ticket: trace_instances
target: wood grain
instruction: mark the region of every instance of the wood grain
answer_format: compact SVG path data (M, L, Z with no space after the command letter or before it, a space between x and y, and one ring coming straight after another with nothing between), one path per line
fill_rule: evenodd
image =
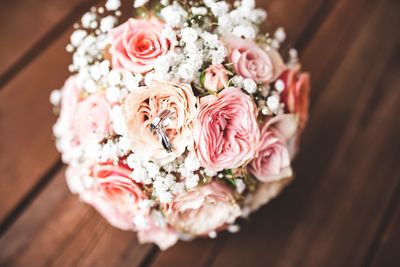
M71 0L67 1L59 0L44 0L40 1L32 0L16 0L14 1L2 1L0 12L0 39L0 87L27 64L49 45L53 39L61 34L69 26L79 13L78 10L87 9L98 0Z
M52 137L52 126L55 120L49 100L49 95L52 90L61 86L68 73L67 67L71 60L70 55L65 52L65 45L68 41L68 35L66 34L60 38L13 79L0 93L0 158L0 171L2 175L0 182L0 193L2 200L0 204L0 221L4 220L8 213L12 210L51 167L58 161L59 155L55 149Z
M60 86L68 74L67 67L71 56L64 52L70 30L51 36L48 44L37 51L30 44L22 54L35 54L28 65L20 67L15 75L0 92L0 207L0 222L9 217L9 228L0 239L0 266L269 266L399 266L400 260L397 255L400 215L398 196L400 185L400 168L397 161L400 156L400 122L397 117L400 103L400 43L395 25L400 25L400 3L395 0L337 0L299 1L282 0L258 2L268 9L271 22L267 27L285 26L289 39L300 46L304 67L312 73L313 83L311 119L303 140L301 153L295 163L297 179L280 197L242 223L243 230L237 234L222 233L217 239L199 239L188 243L182 242L162 254L152 245L139 245L134 233L114 229L90 207L68 192L64 180L64 168L59 168L59 158L51 139L51 127L55 120L48 102L49 91ZM13 12L26 15L22 1L16 1ZM15 24L22 25L30 18L18 18ZM123 1L125 8L131 7L131 1ZM79 16L79 12L70 12L72 16ZM43 33L38 38L43 41Z
M311 106L316 105L321 94L326 91L326 87L335 71L336 71L346 55L350 46L359 38L361 27L363 27L369 18L371 13L377 7L377 1L366 0L344 1L336 1L336 5L325 21L320 26L314 38L307 46L302 49L300 56L304 69L312 73L312 81L313 85L311 99Z
M394 213L393 216L389 216L390 222L386 230L381 237L379 236L376 253L372 259L373 260L370 266L378 267L383 266L394 267L399 265L400 259L399 251L400 229L399 227L400 223L400 186L395 194L396 194L395 199L396 200ZM369 262L365 262L368 264Z
M312 1L300 0L295 1L283 0L278 1L257 1L258 6L267 10L268 18L265 28L272 32L278 27L284 27L285 31L287 34L287 44L292 45L302 37L308 35L311 26L318 26L321 19L318 15L329 11L329 7L337 1L325 0L316 0Z

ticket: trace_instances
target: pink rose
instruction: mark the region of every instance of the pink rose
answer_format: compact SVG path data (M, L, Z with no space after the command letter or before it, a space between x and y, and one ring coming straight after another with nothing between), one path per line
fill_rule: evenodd
M283 72L286 67L279 53L275 49L271 48L267 51L262 49L252 41L234 36L228 36L223 39L229 50L229 58L237 74L243 77L252 79L258 83L269 83L275 80Z
M227 224L232 224L241 213L240 209L235 200L230 189L227 186L215 181L200 187L194 188L186 192L175 197L175 198L171 203L167 205L165 212L167 221L179 231L192 235L205 235L212 231L216 231Z
M287 143L296 133L297 125L297 118L293 115L279 115L279 116L269 119L262 128L259 148L257 157L252 160L248 167L249 172L262 182L269 182L278 180L292 176L291 161L291 156L288 148Z
M64 121L68 127L70 129L71 129L73 124L75 111L76 111L78 103L79 102L81 97L80 96L81 92L80 88L77 87L76 82L76 76L70 76L65 82L65 83L61 91L61 101L60 120Z
M239 167L245 164L255 156L259 140L260 133L256 118L256 109L255 105L249 96L243 93L240 89L229 87L220 92L218 95L209 95L201 98L195 137L195 150L198 158L202 166L210 170L217 171Z
M133 218L139 208L139 202L147 198L139 185L134 182L129 176L131 174L132 170L122 163L115 165L111 163L99 164L92 167L90 175L93 179L93 184L91 188L81 192L81 199L90 204L112 225L123 230L134 230Z
M65 163L69 163L73 160L74 154L73 152L75 148L79 146L80 142L76 135L76 132L74 128L75 117L78 106L79 101L81 101L81 89L77 85L76 80L76 76L71 76L66 80L64 85L61 91L61 101L60 114L55 125L54 124L53 130L54 136L57 138L56 143L57 148L62 154L62 159Z
M284 142L289 152L290 158L293 159L297 152L298 144L298 140L299 134L297 129L299 128L299 116L294 114L283 114L272 118L267 122L271 131L283 142Z
M283 81L285 85L285 88L281 95L282 99L285 104L286 110L291 113L295 113L299 115L299 129L303 130L308 119L309 101L310 87L310 78L309 74L300 72L300 66L298 66L293 69L288 70L283 73L279 79Z
M105 98L104 93L94 93L86 98L77 105L76 112L74 118L73 125L75 133L81 143L99 142L112 132L110 117L110 107Z
M164 28L164 24L154 18L148 20L140 19L133 19L131 18L121 25L110 31L111 42L110 53L112 57L113 68L123 68L136 73L146 73L153 69L155 61L158 57L166 54L171 49L171 41L163 36L162 32Z
M185 152L186 148L193 145L193 131L197 109L197 100L193 93L190 85L179 83L169 83L154 81L147 87L141 87L136 90L127 96L124 102L124 113L127 123L129 136L132 144L132 149L135 153L146 160L152 160L162 165L170 162ZM164 123L165 130L172 146L172 152L166 151L158 137L150 130L150 125L162 110L167 110L174 112L168 123Z
M207 68L204 72L202 78L202 84L205 89L209 91L215 92L220 90L228 86L229 75L230 73L223 65L219 64L220 65L212 65Z

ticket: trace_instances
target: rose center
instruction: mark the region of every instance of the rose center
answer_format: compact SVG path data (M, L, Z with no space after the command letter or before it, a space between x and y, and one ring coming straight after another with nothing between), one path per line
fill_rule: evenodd
M137 51L142 53L143 52L150 50L154 51L154 48L149 40L142 40L142 41L138 43L137 50Z

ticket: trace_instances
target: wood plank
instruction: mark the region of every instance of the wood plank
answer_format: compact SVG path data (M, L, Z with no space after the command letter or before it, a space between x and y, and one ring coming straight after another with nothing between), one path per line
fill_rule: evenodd
M80 202L77 197L73 195L67 190L64 180L64 169L62 169L29 208L0 240L0 266L129 266L138 266L151 246L139 246L134 233L120 231L112 227L90 206Z
M318 31L315 38L305 47L300 55L302 59L301 61L305 69L312 74L312 81L313 85L311 97L311 106L317 104L320 97L328 83L332 74L336 71L348 52L349 48L359 36L360 30L365 24L369 18L371 13L377 5L377 1L363 0L357 0L355 1L337 1L336 7L321 26Z
M278 27L284 27L285 31L287 34L287 43L292 44L300 38L311 25L318 24L315 20L324 19L317 16L324 12L329 12L330 5L336 1L319 0L311 1L300 0L296 1L283 0L279 1L256 1L258 6L267 10L268 15L267 24L265 28L274 30Z
M52 89L59 88L62 84L64 79L69 75L66 67L70 61L70 56L65 51L65 45L68 41L68 34L65 34L60 38L26 68L0 92L0 112L1 116L0 125L0 170L2 174L0 181L0 221L2 221L40 179L57 161L59 157L52 140L52 125L55 120L49 100L49 95Z
M165 251L156 255L149 266L161 266L189 266L193 267L210 266L213 259L214 255L218 254L219 251L224 244L224 242L229 234L230 233L223 233L218 235L217 239L199 238L189 242L185 242L181 241L179 243Z
M399 82L399 65L394 66L392 61L398 54L394 52L398 47L398 38L392 25L398 25L399 21L396 11L400 7L397 1L381 1L362 29L352 29L360 34L356 41L346 51L337 72L326 73L326 80L329 84L315 105L309 127L304 138L302 151L296 165L298 179L282 197L254 216L253 224L237 237L230 238L215 260L213 266L242 266L246 264L250 266L361 266L383 215L393 195L393 190L399 182L399 177L393 175L398 169L400 125L395 113L400 103ZM324 48L334 41L325 35L338 31L324 32L325 28L335 28L323 26L315 40ZM318 67L321 50L314 50L314 68ZM328 19L326 23L334 23L340 27L342 17L338 16L338 21ZM358 5L362 16L368 15ZM356 1L346 1L350 6ZM353 25L352 21L347 21L346 25Z
M41 49L47 46L58 34L66 29L71 22L71 14L75 18L77 9L82 9L82 6L86 8L95 1L71 0L67 1L59 0L49 0L45 1L29 0L17 0L15 1L2 1L0 12L0 34L1 38L0 47L0 80L3 84L3 75L19 61L25 57L23 63L27 64L30 58L35 57Z

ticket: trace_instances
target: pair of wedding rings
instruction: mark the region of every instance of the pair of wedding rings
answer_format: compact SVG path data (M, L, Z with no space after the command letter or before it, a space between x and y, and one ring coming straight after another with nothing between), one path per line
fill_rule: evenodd
M157 135L161 142L163 147L168 153L172 152L172 146L166 131L164 125L165 120L172 117L173 116L173 112L167 109L163 110L155 117L150 125L150 129L153 133L153 134Z

